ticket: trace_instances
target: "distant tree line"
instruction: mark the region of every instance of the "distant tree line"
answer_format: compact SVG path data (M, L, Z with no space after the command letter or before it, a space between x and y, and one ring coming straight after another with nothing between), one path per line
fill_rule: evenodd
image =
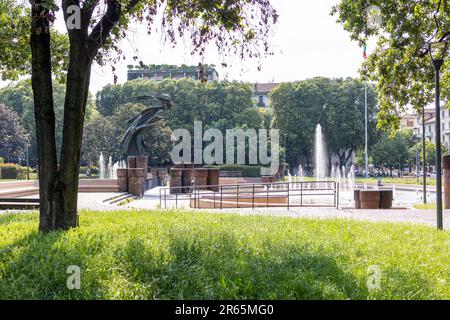
M365 107L364 82L350 78L340 78L334 79L318 77L311 79L281 84L270 95L271 105L273 109L273 118L272 127L279 128L282 135L286 134L286 160L292 168L296 168L300 164L305 168L313 167L314 151L314 137L317 124L321 125L328 152L328 166L335 165L341 166L350 165L352 154L365 146ZM377 141L379 134L376 129L377 103L373 85L368 84L367 88L369 145L372 146ZM335 154L334 161L331 156Z

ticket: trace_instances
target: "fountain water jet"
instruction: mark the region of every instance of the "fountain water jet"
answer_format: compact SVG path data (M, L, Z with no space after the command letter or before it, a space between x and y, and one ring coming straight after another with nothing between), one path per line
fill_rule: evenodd
M99 158L99 165L100 175L100 179L105 179L106 177L106 169L105 160L102 152L101 151Z
M320 124L317 124L315 132L315 175L317 180L319 180L326 177L327 168L326 167L326 160L327 156L326 153L326 149L323 136L322 133L322 129Z

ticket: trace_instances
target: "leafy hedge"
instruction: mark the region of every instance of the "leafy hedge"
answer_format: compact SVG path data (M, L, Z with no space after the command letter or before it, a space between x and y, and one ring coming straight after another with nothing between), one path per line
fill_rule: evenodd
M22 167L17 164L9 163L0 163L0 179L26 179L26 167Z
M85 175L87 171L87 170L89 167L85 166L81 166L80 168L80 172L78 173ZM90 167L91 170L91 174L97 175L98 173L99 175L99 171L97 167Z
M204 166L207 168L219 168L220 171L240 171L243 178L244 177L260 177L261 175L260 166L243 165L235 164L224 164L226 165L212 166L214 165Z

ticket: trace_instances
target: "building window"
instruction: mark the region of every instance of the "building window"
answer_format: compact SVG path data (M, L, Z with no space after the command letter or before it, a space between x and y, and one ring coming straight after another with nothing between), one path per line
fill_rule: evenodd
M431 132L431 125L427 128L429 128L429 132Z

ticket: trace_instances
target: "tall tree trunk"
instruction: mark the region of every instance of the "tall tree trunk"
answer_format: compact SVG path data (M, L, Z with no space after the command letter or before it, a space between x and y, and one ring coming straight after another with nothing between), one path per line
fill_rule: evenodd
M353 149L349 149L343 154L345 155L346 153L345 162L346 163L348 163L353 154Z
M30 41L32 52L32 82L35 105L35 116L38 148L40 195L40 222L39 229L44 232L60 229L67 229L78 226L77 203L79 168L83 128L86 104L88 96L92 61L118 21L121 13L120 6L115 0L107 0L107 11L88 36L89 23L95 6L88 6L81 11L81 29L68 30L70 45L69 64L65 97L64 112L63 137L60 160L60 165L57 164L55 135L55 116L53 106L50 41L49 24L47 18L48 11L39 6L44 0L32 0L32 23ZM72 0L62 1L63 16L67 20L67 7L74 4ZM139 0L132 0L128 6L131 7L137 4Z
M38 167L39 178L40 212L39 230L46 232L55 229L60 222L57 216L57 201L55 198L55 179L57 175L57 164L55 134L55 116L53 106L53 101L51 71L51 66L50 37L48 21L40 16L41 10L36 4L41 4L39 0L32 6L32 22L31 29L30 44L32 51L32 86L34 98L35 120L39 162Z
M70 40L70 55L65 97L64 114L63 135L58 179L56 184L58 200L61 216L65 228L76 227L78 223L77 206L78 181L83 128L86 104L88 96L90 79L91 61L85 49L86 48L87 34L82 31L72 33Z

